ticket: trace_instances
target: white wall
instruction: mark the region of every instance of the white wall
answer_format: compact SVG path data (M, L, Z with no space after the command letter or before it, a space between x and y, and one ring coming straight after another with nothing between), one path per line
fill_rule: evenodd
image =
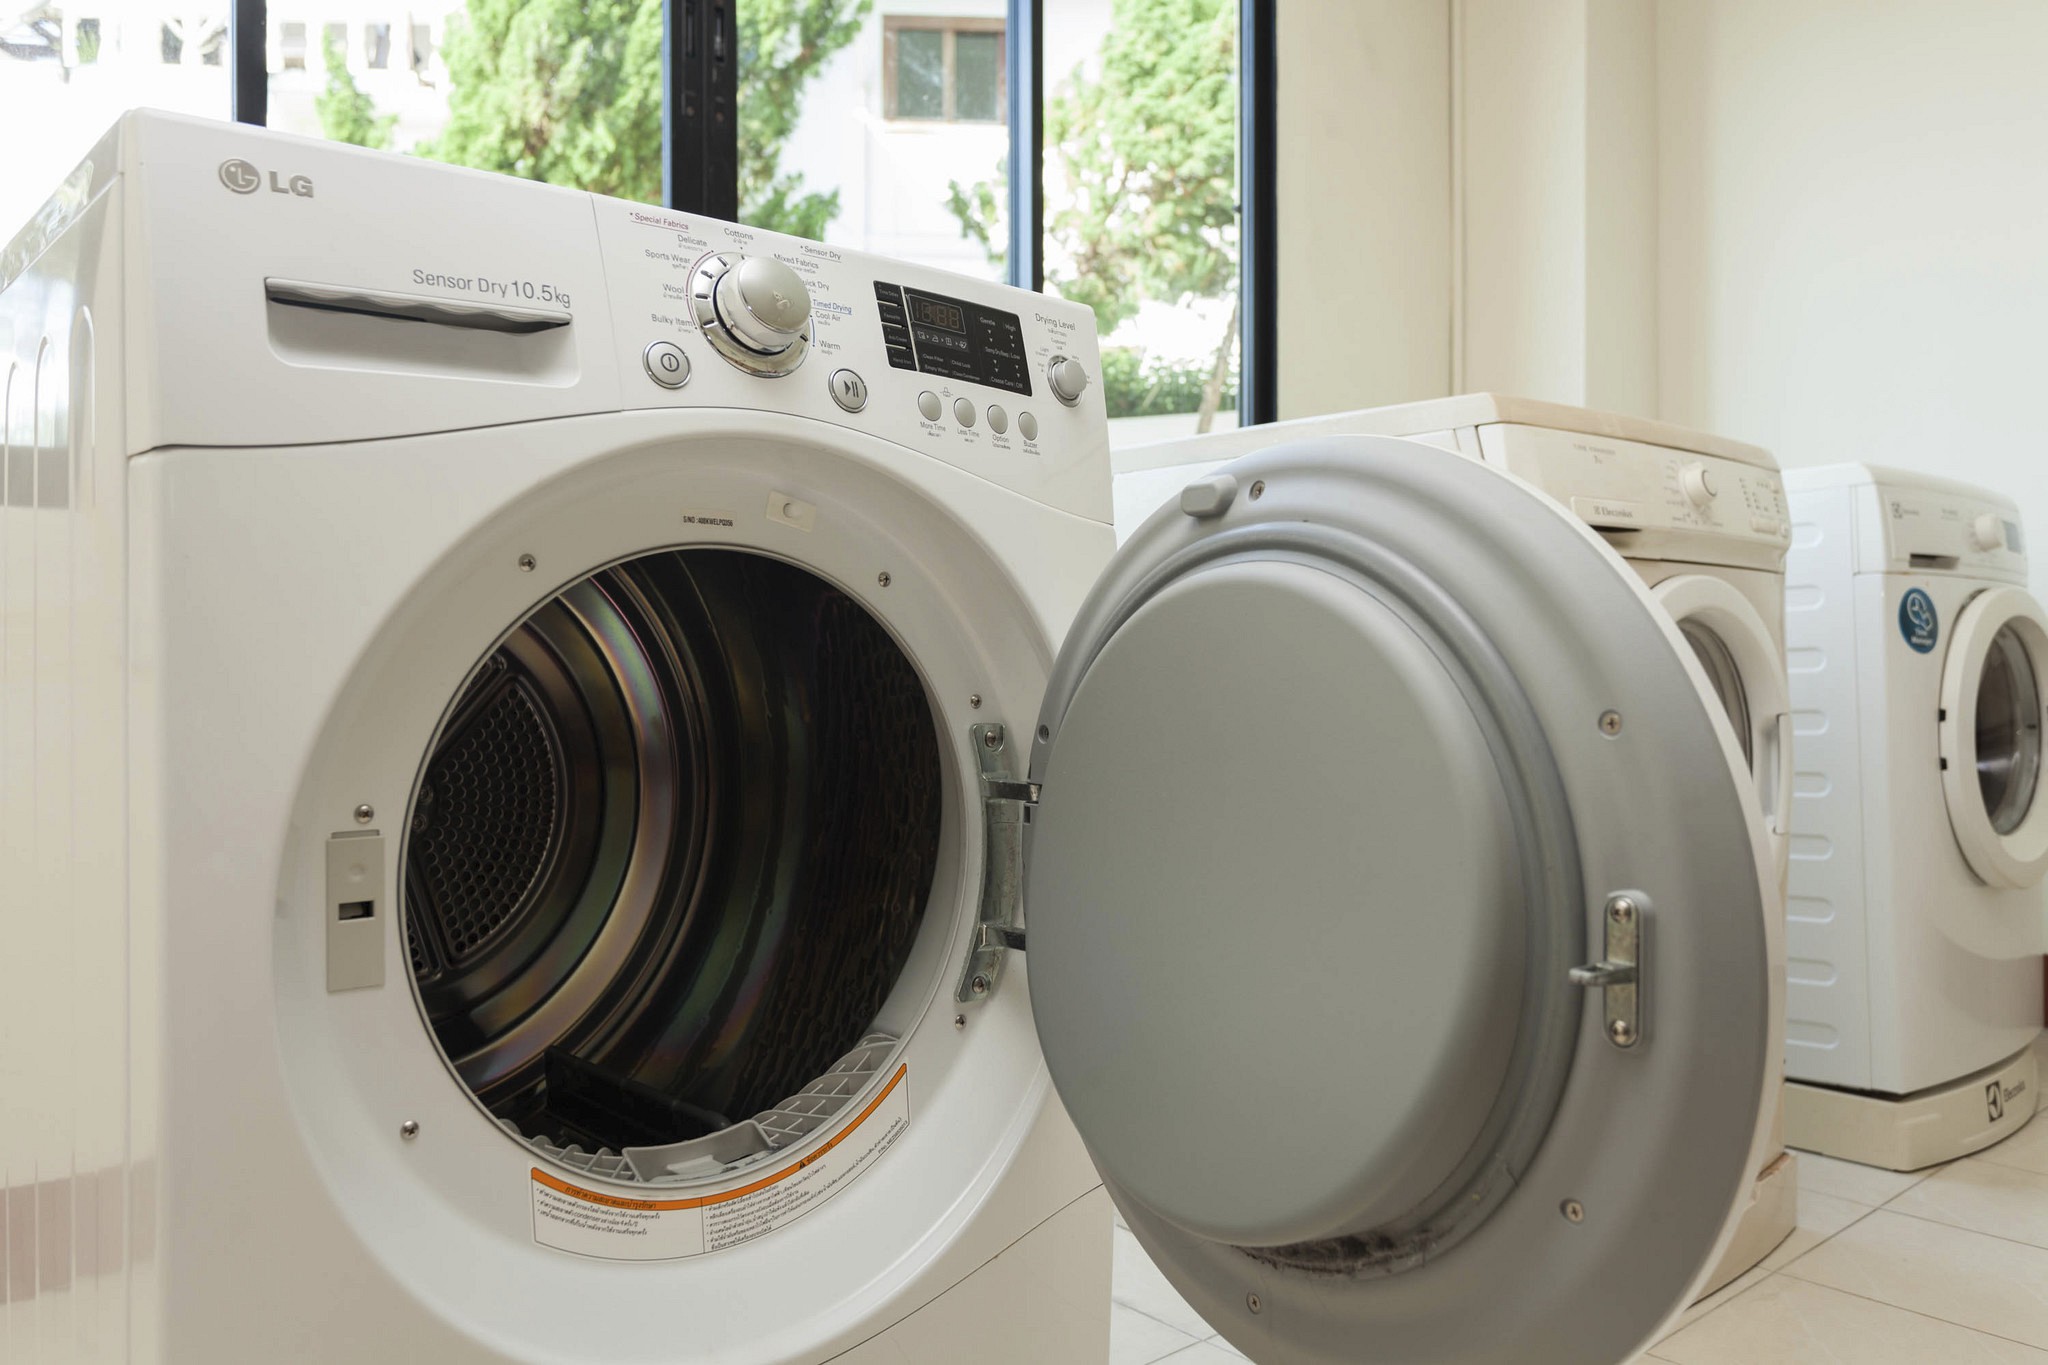
M1279 365L1279 410L1283 419L1446 394L1451 380L1450 0L1279 0L1276 33Z
M1988 0L1660 0L1656 10L1660 151L1659 401L1663 416L1762 443L1789 466L1855 459L1930 469L2000 488L2018 498L2038 546L2048 544L2048 436L2041 399L2048 382L2048 4ZM2035 555L2035 588L2048 584L2048 554Z

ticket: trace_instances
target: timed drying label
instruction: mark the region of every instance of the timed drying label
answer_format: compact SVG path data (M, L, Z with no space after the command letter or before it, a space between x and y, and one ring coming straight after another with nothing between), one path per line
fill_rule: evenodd
M601 1259L642 1261L680 1259L743 1244L787 1224L838 1192L882 1155L906 1131L910 1116L906 1068L900 1065L885 1087L852 1122L808 1156L738 1188L699 1198L647 1199L588 1189L534 1168L530 1177L534 1236L537 1243L567 1252Z
M1911 649L1924 654L1931 652L1936 646L1939 630L1936 609L1929 595L1921 588L1911 588L1901 598L1898 618L1901 634Z

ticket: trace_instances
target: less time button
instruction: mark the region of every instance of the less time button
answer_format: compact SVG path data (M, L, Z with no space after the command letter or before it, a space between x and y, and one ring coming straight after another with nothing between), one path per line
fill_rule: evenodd
M648 345L643 353L643 364L649 377L657 384L670 389L679 389L689 381L691 367L687 355L673 342L657 341Z

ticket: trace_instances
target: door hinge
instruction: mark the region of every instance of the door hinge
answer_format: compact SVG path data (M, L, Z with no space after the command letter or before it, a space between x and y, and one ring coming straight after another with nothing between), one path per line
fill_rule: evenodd
M984 872L977 925L955 999L964 1004L988 999L998 986L1008 951L1025 951L1026 935L1022 921L1023 837L1027 809L1039 802L1039 784L1012 775L1008 769L1007 729L999 723L971 726L970 740L978 761L984 826Z
M1604 909L1605 950L1602 960L1570 969L1569 978L1573 985L1603 992L1605 1035L1614 1047L1630 1050L1640 1044L1642 1033L1643 956L1648 898L1638 892L1616 892L1607 898Z

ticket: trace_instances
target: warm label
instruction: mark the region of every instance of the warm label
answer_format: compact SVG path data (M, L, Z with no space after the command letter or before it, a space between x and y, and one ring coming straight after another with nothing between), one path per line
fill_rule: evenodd
M530 1173L535 1241L558 1250L603 1259L646 1261L684 1258L739 1245L788 1224L847 1185L886 1151L907 1129L910 1113L905 1067L899 1067L884 1089L853 1122L804 1158L736 1189L696 1198L646 1199L587 1189L535 1168Z

